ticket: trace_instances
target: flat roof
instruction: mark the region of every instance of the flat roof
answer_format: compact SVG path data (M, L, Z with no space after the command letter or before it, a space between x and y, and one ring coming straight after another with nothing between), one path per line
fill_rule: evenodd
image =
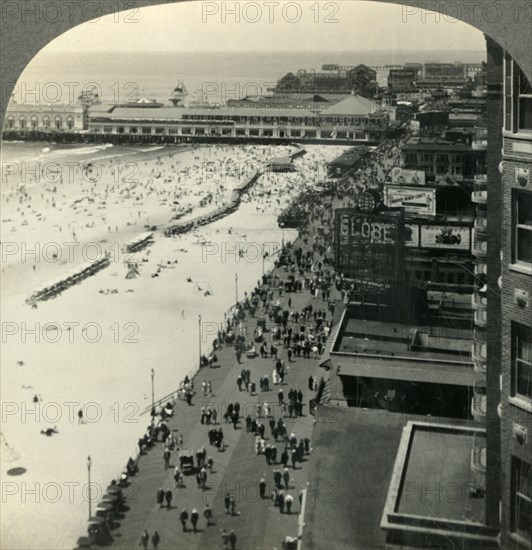
M313 451L309 458L308 487L304 518L305 527L302 534L303 547L309 550L333 549L338 550L377 550L385 547L387 533L381 529L381 521L404 428L412 421L422 422L424 417L377 410L366 410L358 408L319 406L311 442ZM447 464L442 461L431 461L425 468L440 469ZM445 419L445 425L467 426L472 423Z
M190 116L231 117L237 116L254 117L266 116L275 117L307 117L316 118L316 114L305 109L296 109L254 108L197 108L175 107L144 108L134 107L117 107L111 112L102 112L102 110L90 111L90 115L109 119L156 120L182 120L184 115Z
M418 151L423 150L440 150L445 149L469 151L480 153L482 151L473 149L470 144L458 143L448 141L440 139L412 138L400 147L402 151L409 150L414 150Z
M431 327L349 318L349 310L346 310L330 353L339 376L350 376L396 380L407 380L425 383L454 385L472 387L479 376L474 371L471 357L472 335L470 330L457 328Z
M444 537L452 548L456 539L476 542L476 547L489 548L496 542L497 531L485 526L485 499L483 495L486 487L486 430L482 428L469 425L443 424L409 421L403 431L395 463L381 524L382 529L408 534L412 540L419 540L421 536Z

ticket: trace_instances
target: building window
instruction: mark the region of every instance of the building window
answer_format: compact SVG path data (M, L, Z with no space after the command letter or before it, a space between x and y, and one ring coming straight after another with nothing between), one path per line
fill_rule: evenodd
M516 111L515 116L518 131L526 130L527 131L532 131L532 87L521 69L514 63L514 85L516 90L514 107Z
M528 400L532 400L532 328L516 323L512 323L512 369L513 383L512 396L522 397Z
M514 255L513 262L519 264L524 264L527 266L532 266L532 192L517 190L513 190L513 237L514 241L513 246Z
M511 531L528 543L532 535L532 469L530 464L516 457L512 457L511 514Z
M505 130L512 132L532 132L532 86L518 65L517 65L508 54L505 57L504 78L504 92L505 96L504 107L504 120Z

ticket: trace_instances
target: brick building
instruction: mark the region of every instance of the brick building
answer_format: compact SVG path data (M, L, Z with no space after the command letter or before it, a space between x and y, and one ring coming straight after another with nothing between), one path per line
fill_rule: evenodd
M530 176L532 161L532 87L519 67L507 53L503 65L503 87L504 109L502 161L500 166L502 194L500 204L501 212L500 283L501 293L501 391L499 412L501 416L501 442L502 500L501 531L502 539L508 548L532 548L532 528L532 183Z

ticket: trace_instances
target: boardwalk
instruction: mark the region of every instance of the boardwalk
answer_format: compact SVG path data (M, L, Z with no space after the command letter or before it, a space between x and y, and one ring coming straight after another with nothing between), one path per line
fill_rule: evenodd
M306 487L308 471L307 465L308 455L290 471L289 493L295 498L291 514L281 513L269 497L273 487L273 469L282 465L267 465L264 455L255 453L255 435L247 433L244 418L248 414L255 418L256 403L269 402L275 421L282 416L278 401L278 390L282 387L285 397L291 388L303 391L303 416L296 419L285 418L288 434L294 432L298 439L312 437L314 417L309 414L309 402L315 395L308 387L308 376L326 377L326 371L318 365L324 360L295 357L289 364L283 344L277 344L280 356L290 368L282 386L270 384L270 391L260 391L258 382L260 377L267 375L271 380L276 361L270 357L249 359L242 356L242 364L237 363L233 346L225 346L217 352L220 368L203 367L194 378L195 395L190 407L183 401L178 401L168 425L176 437L183 435L183 446L193 452L203 446L214 462L213 473L208 475L207 485L204 491L198 488L195 475L185 476L185 488L175 488L172 469L178 462L178 451L172 452L169 469L165 470L163 456L164 446L160 441L139 459L139 471L126 491L128 509L119 520L119 526L112 532L114 539L111 547L125 549L140 547L140 535L145 528L151 536L157 530L161 539L159 549L184 549L189 550L222 548L220 529L234 530L237 537L236 549L280 549L285 536L297 536L300 507L299 493ZM216 406L218 413L216 428L223 427L225 450L220 452L208 442L209 426L200 424L201 406ZM281 305L286 307L287 298L292 298L292 309L299 311L311 302L314 308L325 310L328 305L320 299L312 299L308 290L281 296ZM251 379L257 383L257 395L251 395L245 391L239 391L236 380L243 367L251 370ZM198 533L193 533L189 520L187 533L182 531L179 515L184 508L190 514L194 507L199 512ZM237 401L241 404L240 421L236 430L222 419L228 405ZM172 508L160 507L156 502L156 492L160 488L173 490ZM228 492L235 496L238 514L233 516L225 513L224 498ZM207 527L202 511L208 502L213 512L214 524ZM202 381L211 381L214 395L210 397L202 397ZM258 483L263 476L267 483L266 498L260 499ZM266 427L265 439L267 444L273 442L267 419L261 418ZM257 319L246 317L248 335L252 334ZM277 463L284 447L283 443L277 442ZM283 270L277 269L279 277L288 277ZM264 334L269 341L271 331ZM261 318L260 308L255 317ZM336 307L337 316L341 307ZM150 421L146 414L146 425Z

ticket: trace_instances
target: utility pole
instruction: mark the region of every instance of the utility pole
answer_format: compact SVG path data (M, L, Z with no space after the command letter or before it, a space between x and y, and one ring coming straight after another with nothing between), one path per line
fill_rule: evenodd
M152 409L151 414L153 418L155 415L155 410L154 391L154 382L155 372L153 368L151 370L151 380L152 400Z
M199 348L199 365L201 368L202 356L202 340L201 342L202 332L201 328L202 318L200 314L198 317L198 322Z
M87 459L88 481L88 494L89 516L89 520L90 520L92 516L92 512L91 491L91 469L92 461L89 455Z

